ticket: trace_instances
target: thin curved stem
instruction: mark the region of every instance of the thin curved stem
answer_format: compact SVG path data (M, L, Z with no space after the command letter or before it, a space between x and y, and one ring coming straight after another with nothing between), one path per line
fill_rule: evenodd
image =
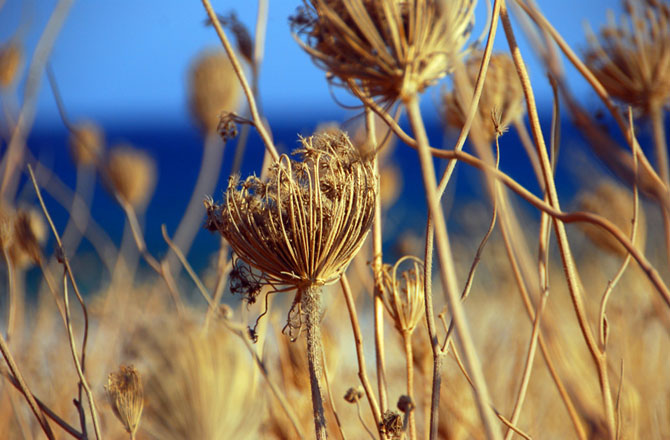
M323 388L323 359L321 355L323 351L321 336L321 323L320 325L322 304L321 293L321 288L316 286L309 286L299 292L303 312L305 315L307 355L311 389L312 403L315 427L315 435L317 440L327 440L327 436L325 412L323 402L325 392Z

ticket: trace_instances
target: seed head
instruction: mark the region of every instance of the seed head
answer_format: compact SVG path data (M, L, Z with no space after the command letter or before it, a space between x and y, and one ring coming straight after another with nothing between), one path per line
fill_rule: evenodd
M633 198L628 190L609 180L604 180L598 184L595 190L583 192L579 197L579 210L596 213L606 218L615 224L629 238L631 233L633 213ZM594 244L603 250L615 255L622 256L627 253L626 249L606 231L594 225L583 223L579 223L581 229ZM637 220L638 224L634 244L637 249L644 250L646 238L646 225L644 211L639 207Z
M14 82L22 62L23 54L20 46L15 42L9 42L0 48L0 88L7 88Z
M454 0L447 2L436 0L303 0L304 4L290 20L297 40L318 66L326 70L330 82L359 92L363 92L386 103L421 92L452 70L464 44L470 35L474 19L475 0Z
M491 56L486 78L473 124L473 132L482 137L483 141L490 143L494 138L497 132L504 130L509 124L524 113L524 94L512 60L507 54L498 53ZM484 52L477 52L470 56L461 68L457 68L454 78L454 88L451 92L443 93L443 113L447 124L457 129L461 129L465 122L472 98L474 87ZM499 121L494 124L493 113L498 117Z
M195 120L203 131L208 133L216 130L219 123L219 114L224 111L233 111L237 108L240 95L240 85L232 65L224 51L209 51L202 52L193 63L189 78L189 98L191 110Z
M156 166L153 159L145 153L137 149L127 145L120 145L110 149L105 165L105 170L112 188L117 195L127 202L136 207L144 205L148 200L154 188L156 179Z
M670 94L670 4L664 1L652 0L625 0L624 11L620 24L615 23L614 14L610 12L608 25L601 29L600 39L596 38L590 30L587 35L590 46L585 55L586 63L611 96L644 112L648 112L652 106L667 104Z
M391 439L400 439L404 429L402 416L398 413L394 411L386 411L383 415L380 430L381 432Z
M142 414L144 403L144 395L143 388L139 373L133 366L127 366L121 365L118 371L108 375L108 383L105 387L109 401L116 417L120 420L127 432L134 436L138 428Z
M69 140L70 150L74 162L79 165L90 166L96 165L99 161L102 155L105 141L104 138L104 133L98 125L92 122L87 121L76 125L71 132Z
M359 401L364 395L363 389L359 386L358 388L353 388L353 387L348 389L344 396L345 401L349 403L355 403Z
M300 160L292 160L285 154L272 166L267 179L263 180L253 176L241 182L238 177L231 179L222 205L217 205L209 200L205 202L208 216L208 228L219 232L227 240L240 259L262 273L261 278L264 283L285 285L297 288L323 285L336 282L364 241L373 219L374 203L377 192L377 177L370 163L361 159L345 133L324 133L301 139L302 147L293 153Z
M398 260L394 266L384 265L383 269L383 294L384 304L398 331L411 334L424 315L424 284L423 263L417 257L405 256ZM401 273L401 279L397 279L397 271L401 264L411 260L412 266Z

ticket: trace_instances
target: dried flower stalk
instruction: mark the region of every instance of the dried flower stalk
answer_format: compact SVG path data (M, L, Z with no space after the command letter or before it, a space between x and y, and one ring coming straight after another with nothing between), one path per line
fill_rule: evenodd
M142 383L139 373L134 366L127 366L121 365L118 372L110 373L108 377L108 384L104 386L115 416L119 419L133 440L134 439L140 422L144 404L144 395Z

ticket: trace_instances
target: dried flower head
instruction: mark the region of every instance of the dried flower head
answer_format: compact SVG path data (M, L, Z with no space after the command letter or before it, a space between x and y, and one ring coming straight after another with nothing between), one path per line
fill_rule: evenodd
M632 230L633 206L633 198L629 190L610 180L604 180L593 190L583 192L579 197L579 210L596 213L606 218L615 224L629 238ZM615 255L624 256L627 252L624 247L605 230L597 226L585 223L579 223L580 228L594 244L602 249ZM646 225L644 212L640 206L638 210L637 222L638 222L634 244L639 250L644 250L646 238Z
M400 439L404 430L403 421L403 417L398 413L394 411L386 411L383 416L380 428L380 432L386 436L391 439Z
M377 178L370 163L361 159L345 133L325 133L301 139L302 147L293 153L301 159L296 161L283 154L271 167L268 179L262 180L254 176L240 182L238 178L231 178L223 205L216 205L210 199L205 202L208 215L208 229L220 232L228 241L239 258L262 273L262 281L267 284L288 286L300 289L328 284L336 281L360 248L372 223L374 202L377 192Z
M394 266L384 265L383 269L383 294L384 304L398 331L411 334L424 315L424 284L423 263L418 258L411 256L405 256L398 260ZM401 273L401 280L397 276L398 269L405 261L412 261L412 266Z
M599 40L592 32L588 32L590 47L585 55L585 61L609 94L625 103L645 112L649 111L651 107L666 104L670 96L670 4L661 0L625 0L624 5L624 13L619 26L610 12L608 25L601 29Z
M475 0L453 0L448 2L436 0L304 0L304 5L291 20L293 29L301 46L309 53L317 65L327 71L329 79L335 84L365 93L386 103L419 93L452 70L463 46L470 35L474 19Z
M125 201L136 207L144 205L148 200L154 188L156 180L156 166L154 160L142 151L127 145L120 145L110 149L105 162L105 171L114 192Z
M0 48L0 87L5 88L10 86L15 81L20 65L21 65L23 56L21 48L17 42L9 42Z
M397 403L397 406L400 411L406 414L414 410L416 407L411 397L406 395L401 395Z
M219 123L219 116L222 111L234 111L238 105L241 88L233 67L226 54L222 51L210 51L202 52L193 63L189 77L189 97L190 107L194 118L202 130L208 133L216 130Z
M108 382L105 388L109 400L115 415L121 422L128 433L134 437L139 425L144 405L144 395L142 383L139 373L133 366L127 366L121 365L118 371L108 375Z
M524 94L512 59L505 53L496 53L491 56L486 78L473 124L472 133L481 136L482 140L488 143L493 140L497 132L503 130L512 122L523 115L525 110L524 103ZM454 87L451 92L443 93L443 111L446 123L459 130L463 127L471 104L474 87L480 68L483 52L478 52L470 56L461 68L457 68L454 77ZM494 114L500 119L495 124L493 118Z
M42 246L46 240L47 236L47 230L45 222L43 218L39 212L33 209L26 209L20 208L16 211L10 206L3 204L0 207L0 245L2 248L2 252L6 252L8 257L16 268L23 269L40 263L42 259Z
M102 155L105 141L104 138L104 133L100 126L92 122L89 121L78 124L73 127L69 140L70 150L73 160L77 165L92 166L98 163Z
M348 402L349 403L355 403L359 401L363 398L364 394L363 390L361 386L355 388L352 387L348 389L344 396L344 400Z

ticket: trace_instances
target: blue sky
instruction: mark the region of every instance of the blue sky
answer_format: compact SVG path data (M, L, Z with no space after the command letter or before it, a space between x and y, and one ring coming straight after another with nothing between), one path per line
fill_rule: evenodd
M203 48L217 46L219 42L213 29L203 25L205 13L200 1L166 0L90 0L75 2L63 29L56 42L51 61L69 113L74 120L89 118L112 124L188 124L189 118L186 102L186 72L195 55ZM303 115L323 115L324 119L335 118L344 113L333 100L322 71L316 68L294 41L289 29L287 19L301 1L270 0L265 60L262 69L261 94L268 119L299 118ZM597 30L605 21L607 7L620 9L620 2L613 0L538 0L545 13L571 45L577 49L585 47L583 25L587 21ZM49 16L56 4L56 0L6 0L0 12L0 41L4 42L18 29L23 29L28 52L32 51ZM213 1L214 8L221 12L236 11L240 19L253 30L256 13L256 2L251 0L235 1ZM59 123L56 108L46 80L42 82L36 126L48 126ZM548 103L548 90L541 66L534 61L526 45L521 48L526 56L540 103ZM484 3L479 1L477 31L482 29L484 18ZM427 107L434 106L437 96L436 90L431 90L424 100ZM504 35L500 28L496 41L496 48L507 49ZM587 90L585 86L573 73L572 81L578 92ZM355 102L341 91L337 95L350 103ZM586 102L597 102L594 97Z

